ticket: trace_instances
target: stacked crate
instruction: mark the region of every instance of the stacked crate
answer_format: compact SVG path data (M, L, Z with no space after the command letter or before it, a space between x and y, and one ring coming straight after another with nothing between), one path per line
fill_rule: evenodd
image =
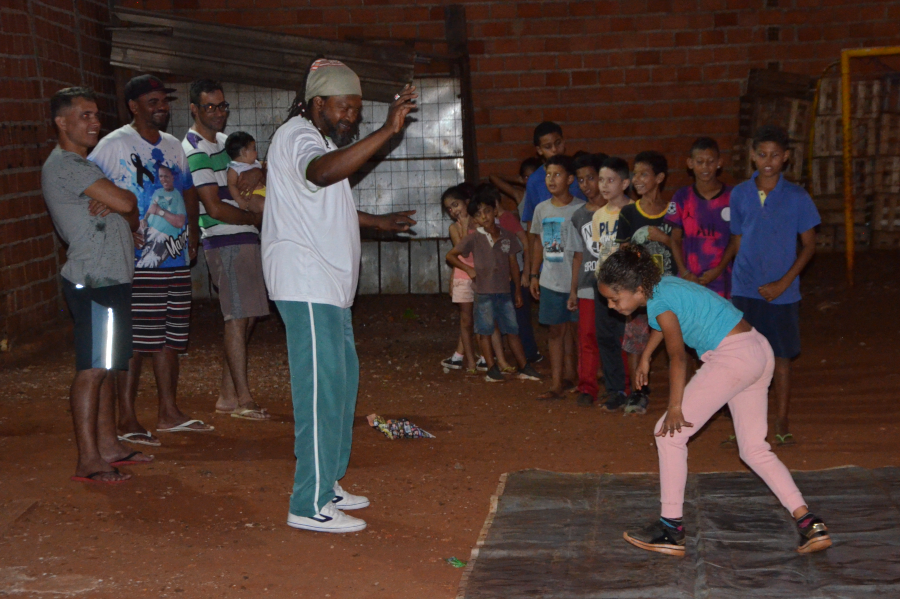
M776 125L786 129L791 139L792 158L785 172L786 178L796 183L802 183L804 179L804 159L808 143L812 95L814 89L812 81L808 76L765 69L753 69L750 73L746 94L740 98L739 121L739 137L733 149L732 160L732 174L737 181L749 179L755 168L752 159L752 137L755 130L762 125Z
M841 81L839 77L827 77L820 80L816 115L813 127L812 152L810 167L809 189L823 220L817 238L821 250L839 250L845 246L843 135ZM852 82L851 96L852 170L854 239L856 247L861 249L869 246L871 236L867 209L877 191L880 142L879 132L882 125L883 83L881 79L872 78Z
M900 78L888 76L881 81L882 87L881 115L879 121L876 159L874 165L874 196L872 206L872 247L879 249L900 249Z

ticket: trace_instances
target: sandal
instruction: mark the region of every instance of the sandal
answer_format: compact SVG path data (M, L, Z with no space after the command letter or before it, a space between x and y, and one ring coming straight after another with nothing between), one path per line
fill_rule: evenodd
M71 476L69 480L76 482L81 482L95 484L102 484L113 485L125 483L130 479L130 475L126 475L128 478L112 480L102 480L97 478L105 474L113 474L119 477L120 473L118 469L115 468L111 471L100 471L94 472L86 476Z
M118 440L125 442L156 447L161 446L161 442L155 437L148 432L132 432L122 435L118 435Z
M258 407L256 408L251 408L239 407L230 413L231 417L235 418L251 420L266 420L271 418L266 409Z
M122 458L109 462L109 465L115 467L120 466L135 465L148 464L154 461L155 457L151 455L147 456L150 460L134 460L133 458L138 455L144 455L143 452L135 451Z
M563 400L564 396L561 394L550 390L544 393L543 393L535 399L543 401L548 401Z
M729 437L720 443L720 447L725 447L732 448L737 446L736 437L735 435L729 435Z

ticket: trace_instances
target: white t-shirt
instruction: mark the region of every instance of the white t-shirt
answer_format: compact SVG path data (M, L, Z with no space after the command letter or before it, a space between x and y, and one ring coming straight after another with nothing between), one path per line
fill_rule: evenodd
M191 172L181 143L172 135L162 132L156 144L152 144L143 138L129 123L113 131L101 140L88 157L90 161L95 163L114 184L135 194L137 199L140 219L146 221L146 213L153 200L155 192L164 187L160 180L160 167L168 168L173 179L174 188L183 196L185 191L193 187ZM178 268L189 266L188 249L189 224L186 219L178 234L166 234L164 244L165 252L155 260L153 268ZM135 249L135 256L137 268L144 268L141 261L146 252L142 249ZM142 227L146 231L150 231L150 227ZM149 241L145 233L145 244Z
M241 209L232 198L227 185L227 170L230 159L225 151L225 143L227 136L223 133L216 133L216 144L207 140L194 130L190 128L181 144L187 156L194 184L198 188L209 185L216 185L219 198L225 203ZM203 239L220 236L248 233L258 234L257 227L250 225L238 225L223 223L208 215L203 203L201 201L199 222Z
M330 139L327 148L322 134L304 117L296 116L276 130L268 151L267 196L261 239L264 276L271 300L310 302L348 308L353 303L358 281L361 245L358 216L347 178L326 187L319 187L306 179L307 167L314 160L337 147Z

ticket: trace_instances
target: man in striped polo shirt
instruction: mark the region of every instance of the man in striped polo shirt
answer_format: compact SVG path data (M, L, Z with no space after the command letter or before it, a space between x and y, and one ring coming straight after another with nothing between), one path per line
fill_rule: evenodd
M190 85L190 110L194 123L182 143L201 203L199 220L204 251L213 283L217 288L225 323L224 332L225 346L220 393L216 406L216 412L251 420L266 420L270 415L254 401L249 388L247 372L247 346L257 319L269 314L268 301L262 269L259 241L259 226L263 215L242 209L231 196L227 182L227 170L230 159L224 148L227 136L223 133L230 110L219 82L201 78ZM251 192L264 175L259 168L243 173L237 187Z

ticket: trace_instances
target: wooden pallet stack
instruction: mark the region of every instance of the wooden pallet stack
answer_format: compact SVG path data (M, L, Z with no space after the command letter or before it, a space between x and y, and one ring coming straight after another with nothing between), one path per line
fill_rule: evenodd
M878 147L874 168L874 194L871 219L872 233L872 247L878 249L900 249L900 77L886 77L882 82L882 110L879 122L877 143Z
M816 114L814 124L809 188L823 221L817 238L821 250L841 250L845 245L843 135L841 81L839 77L827 77L820 81ZM855 246L861 249L868 247L871 241L868 208L877 189L883 105L884 101L883 81L877 78L853 81L851 90L852 176L854 203L853 213Z
M804 179L804 159L808 143L813 91L813 80L804 75L765 69L753 69L750 73L746 94L740 98L739 119L739 137L733 149L732 160L732 174L737 181L749 179L755 169L752 159L752 136L756 129L764 125L777 125L787 130L792 142L792 158L784 175L793 182L802 183Z

